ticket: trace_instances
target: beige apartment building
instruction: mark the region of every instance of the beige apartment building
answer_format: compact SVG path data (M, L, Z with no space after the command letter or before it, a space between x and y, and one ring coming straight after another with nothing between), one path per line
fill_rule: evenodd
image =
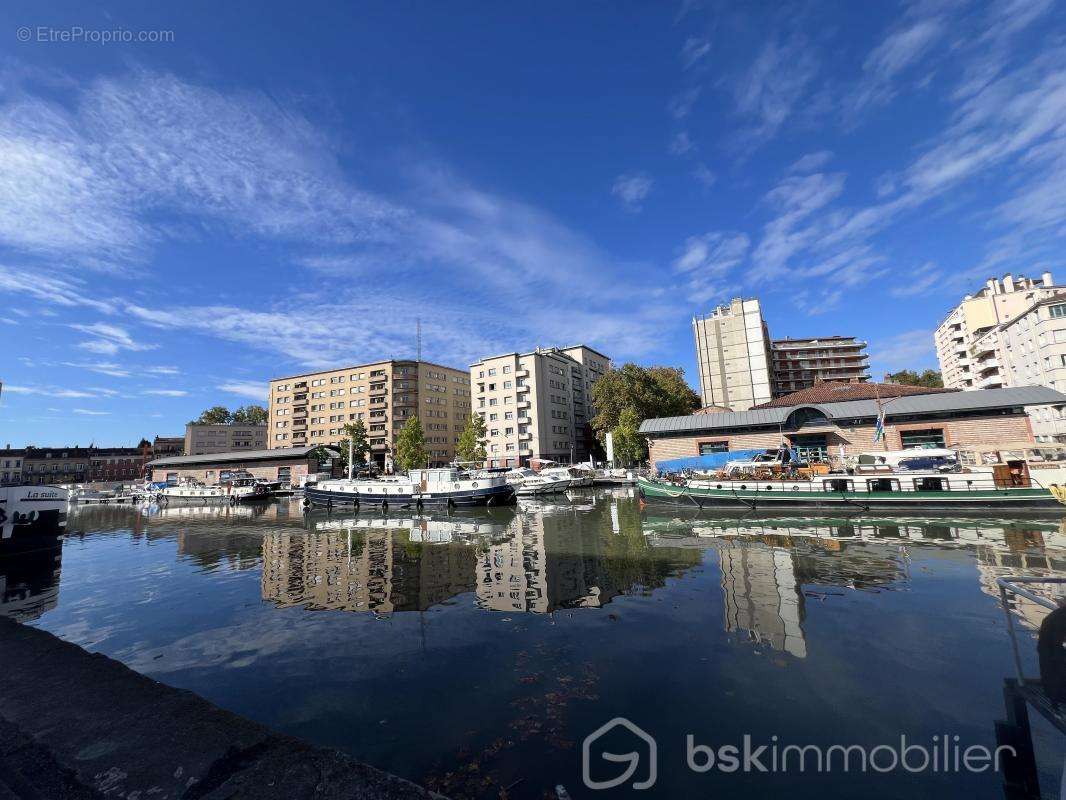
M343 425L361 419L367 429L373 461L383 469L392 469L396 436L410 417L419 417L423 428L431 466L443 466L454 460L458 439L471 413L470 382L468 372L424 361L408 360L388 360L274 379L270 383L269 420L269 448L278 448L338 444L345 438Z
M204 425L191 423L186 425L184 448L184 455L198 455L246 450L247 451L267 449L267 425L211 424Z
M743 411L772 399L770 338L758 299L735 298L729 305L718 306L711 315L693 318L693 323L701 394L703 405L724 407L736 411Z
M771 341L772 369L772 394L777 398L812 387L817 381L831 381L851 383L860 383L869 381L869 367L868 356L865 352L867 343L854 337L840 336L792 339L780 339Z
M538 349L524 353L509 353L484 358L470 366L473 410L485 419L487 463L491 467L511 467L529 464L530 459L545 459L565 463L581 463L590 458L594 444L589 424L595 415L591 394L592 385L610 368L610 357L584 345L565 348Z
M1066 292L1066 287L1055 287L1051 272L1044 272L1038 280L1009 274L1000 279L990 278L979 292L965 297L947 316L935 330L934 337L937 355L945 388L980 389L1016 385L1006 380L997 357L998 327L1015 319L1037 302Z

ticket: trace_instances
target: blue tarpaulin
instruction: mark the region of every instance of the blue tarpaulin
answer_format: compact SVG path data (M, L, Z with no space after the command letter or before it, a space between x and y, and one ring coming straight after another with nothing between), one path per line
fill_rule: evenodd
M665 460L656 462L656 468L660 473L675 472L686 470L714 470L722 468L730 461L748 461L753 459L757 456L769 452L766 448L720 452L698 456ZM800 460L796 450L792 449L792 459L794 463ZM769 448L772 453L777 451L773 448Z

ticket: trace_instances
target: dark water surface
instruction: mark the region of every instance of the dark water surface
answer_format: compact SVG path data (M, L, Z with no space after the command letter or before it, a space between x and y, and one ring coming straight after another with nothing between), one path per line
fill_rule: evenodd
M768 520L711 518L651 507L641 511L631 491L586 493L554 504L535 502L513 509L426 516L404 511L305 516L294 501L260 508L80 509L59 549L26 556L0 556L0 610L240 714L321 745L331 746L455 797L541 798L562 783L573 796L723 797L785 792L794 797L1003 797L1003 775L965 771L819 772L693 772L686 764L686 734L705 745L815 745L900 746L900 736L930 748L935 737L995 749L997 720L1004 719L1004 681L1016 675L1011 637L994 579L1004 574L1066 575L1066 536L1060 520ZM647 776L646 762L622 788L594 792L582 784L582 739L619 715L657 739L656 785L638 794L626 786ZM1058 797L1066 740L1035 714L1031 715L1043 796ZM1047 612L1026 601L1011 612L1025 673L1036 673L1035 630ZM602 761L599 752L629 753L637 742L619 727L592 749L594 778L608 779L626 766Z

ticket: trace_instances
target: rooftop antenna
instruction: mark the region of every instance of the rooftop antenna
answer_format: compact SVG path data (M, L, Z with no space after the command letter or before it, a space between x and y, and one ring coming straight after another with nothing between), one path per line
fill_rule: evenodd
M421 333L420 318L416 318L416 331L417 353L417 361L422 362L422 346Z

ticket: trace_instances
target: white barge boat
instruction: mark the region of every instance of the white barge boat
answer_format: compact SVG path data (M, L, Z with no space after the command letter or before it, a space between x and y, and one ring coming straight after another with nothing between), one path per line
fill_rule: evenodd
M0 544L40 536L54 536L65 531L69 509L69 491L60 487L39 485L0 486Z
M513 502L516 491L503 475L484 473L469 473L453 467L411 470L407 475L370 479L348 478L325 480L307 486L304 493L305 504L323 506L346 505L413 506L444 506L448 507L504 505Z

